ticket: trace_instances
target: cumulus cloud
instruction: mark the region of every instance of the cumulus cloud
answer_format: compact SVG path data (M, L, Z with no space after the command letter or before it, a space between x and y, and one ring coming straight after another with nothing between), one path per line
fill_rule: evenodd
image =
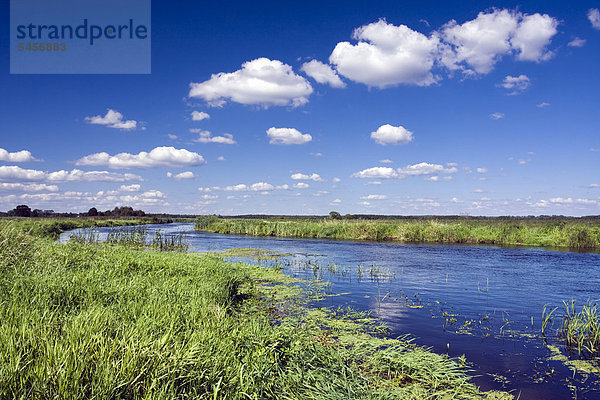
M490 114L490 118L494 120L498 120L504 118L505 114L500 112L497 112Z
M242 184L224 187L222 190L229 191L271 191L277 189L274 185L264 182L258 182L250 185ZM217 190L221 188L213 188L213 190Z
M441 174L453 174L459 171L455 166L445 167L442 165L423 162L413 165L408 165L402 168L394 169L390 167L374 167L363 170L353 174L352 177L361 178L374 178L379 179L402 178L409 176L436 175ZM438 180L438 178L430 180Z
M518 76L511 76L509 75L505 77L502 83L497 85L498 86L511 91L507 94L512 95L519 94L526 90L530 85L530 78L522 74Z
M380 163L387 164L392 164L393 162L392 160L388 159L383 159L379 161Z
M401 84L408 84L420 86L428 86L436 82L437 78L430 72L434 65L439 40L436 36L428 37L404 25L396 26L382 19L377 22L362 26L354 30L352 37L359 43L340 42L336 45L329 59L330 63L336 66L337 72L351 80L365 84L373 87L384 88Z
M537 104L536 107L541 108L547 107L551 105L552 104L545 102L544 102Z
M312 78L317 82L323 84L328 84L335 88L342 88L346 86L346 85L340 78L334 70L328 65L316 60L312 60L309 62L307 62L302 65L301 70L307 75Z
M337 183L341 181L341 179L337 177L334 177L332 180L333 183Z
M486 173L489 171L485 168L478 168L476 169L477 173L482 173L480 174Z
M424 175L430 175L442 173L447 174L452 174L457 172L459 170L455 167L451 167L447 168L442 165L436 164L432 164L424 162L416 164L407 166L403 168L398 168L398 173L401 175L417 176Z
M303 144L311 141L313 137L309 134L303 134L295 128L279 128L271 127L266 131L267 135L270 139L269 144L276 144L289 145L296 144Z
M41 161L32 156L31 151L23 150L15 152L10 152L0 147L0 161L17 162L26 162Z
M139 184L132 184L130 185L122 185L119 187L119 191L132 192L137 192L141 190L141 185Z
M199 121L203 120L211 118L210 117L209 113L197 111L195 110L194 112L193 110L191 114L193 122L194 121Z
M226 160L224 156L219 156L218 158L217 156L217 161L224 161Z
M306 174L298 173L296 173L291 175L291 179L296 180L312 180L317 182L321 182L324 181L319 174L314 173L310 175Z
M600 30L600 11L596 8L591 8L593 9L589 9L587 15L589 20L594 28Z
M176 174L174 174L170 172L167 172L167 177L174 179L174 180L191 179L195 178L195 175L190 171L186 171Z
M103 125L112 128L120 129L125 130L132 130L136 129L137 125L137 121L133 120L125 120L123 115L119 112L115 110L111 109L107 109L107 112L104 116L98 115L90 117L85 117L85 120L92 124Z
M371 132L371 139L375 140L376 143L384 146L389 144L392 145L406 144L411 142L413 138L413 134L402 126L393 126L389 124L386 124L379 127L377 131Z
M371 167L373 168L368 168L353 174L352 177L361 178L369 178L384 179L395 178L399 177L399 176L395 169L390 167Z
M366 200L383 200L387 199L387 195L380 195L370 194L372 195L362 196L361 199Z
M74 181L93 181L116 182L139 181L143 180L140 176L132 174L126 174L114 173L106 171L84 171L77 169L69 171L62 170L53 172L49 172L30 169L24 169L17 166L0 166L0 181L6 182L33 181L65 182Z
M550 43L552 38L557 32L558 20L546 14L542 15L538 13L531 15L505 9L495 9L490 12L480 12L476 19L464 23L460 25L454 20L447 23L436 34L442 38L446 45L442 46L441 63L451 70L461 70L467 74L485 74L490 72L498 61L505 55L515 54L517 60L539 62L549 59L554 54L546 48Z
M302 182L299 182L293 185L293 187L297 189L305 189L310 187L310 185L306 183Z
M105 152L97 153L86 156L76 161L76 165L91 165L96 166L103 165L115 169L121 168L125 169L132 168L172 167L198 166L205 164L205 160L200 154L183 149L177 149L173 147L157 147L148 152L141 152L137 154L125 153L119 153L113 156Z
M330 204L331 205L337 205L341 204L342 200L340 199L335 199L331 201Z
M48 191L55 192L59 190L58 186L54 185L41 184L35 183L0 183L0 190L29 192Z
M568 46L571 47L582 47L585 45L586 41L586 39L578 38L580 37L576 37L568 43Z
M203 143L208 143L231 144L236 144L237 142L233 139L233 135L226 133L221 136L212 136L211 132L203 130L195 129L190 129L190 132L199 133L199 137L193 140L194 142Z
M228 100L246 105L261 105L265 108L271 106L299 106L308 102L308 98L313 90L309 82L304 78L294 73L292 67L277 60L271 60L267 58L259 58L243 64L241 69L231 73L223 73L213 74L209 80L199 83L191 83L189 97L204 99L211 106L223 106Z

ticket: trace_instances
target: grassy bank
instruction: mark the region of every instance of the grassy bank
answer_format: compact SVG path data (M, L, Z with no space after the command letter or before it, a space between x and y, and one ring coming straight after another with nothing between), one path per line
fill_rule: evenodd
M578 249L600 248L600 220L573 220L489 219L439 220L435 219L395 220L335 220L323 219L319 221L301 220L280 221L241 219L226 219L207 216L198 218L195 229L218 233L263 236L272 236L310 238L321 238L355 240L384 240L405 242L457 243L567 247Z
M0 229L6 227L28 233L33 236L46 238L57 239L62 232L69 230L80 228L90 228L107 226L111 227L128 226L171 222L170 220L164 219L140 217L124 218L80 217L82 218L0 218Z
M305 306L316 292L303 289L290 278L272 270L246 264L225 262L217 256L150 251L105 244L57 244L51 240L33 236L4 222L0 230L0 398L143 399L201 398L210 399L441 399L510 398L501 393L481 393L466 380L459 363L416 346L405 340L378 339L370 333L382 329L365 316L347 311L335 313L324 309L310 309Z

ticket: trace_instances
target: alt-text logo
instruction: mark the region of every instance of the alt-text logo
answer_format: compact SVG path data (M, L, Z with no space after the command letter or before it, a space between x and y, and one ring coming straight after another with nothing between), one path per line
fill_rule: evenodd
M151 51L150 0L61 0L53 2L46 0L11 0L11 27L10 72L15 74L147 74L151 72Z

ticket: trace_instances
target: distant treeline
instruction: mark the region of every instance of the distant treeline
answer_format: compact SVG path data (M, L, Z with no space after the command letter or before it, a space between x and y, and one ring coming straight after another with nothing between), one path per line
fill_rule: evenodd
M195 218L196 215L169 214L165 213L147 213L141 210L136 210L129 206L116 207L112 210L100 211L95 207L90 208L87 212L77 213L69 212L63 213L52 210L31 209L28 205L20 205L7 212L0 212L0 217L21 217L44 218L67 218L90 217L108 217L112 218L119 217L146 217L163 219L188 218Z

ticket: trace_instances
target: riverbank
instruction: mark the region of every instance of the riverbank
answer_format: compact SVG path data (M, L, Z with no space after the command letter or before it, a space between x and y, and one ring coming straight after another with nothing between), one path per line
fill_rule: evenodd
M513 397L505 393L483 393L468 382L462 362L432 353L405 340L381 339L376 335L384 329L366 315L347 310L335 312L307 307L320 296L319 286L309 286L274 270L246 264L225 262L221 257L208 254L187 254L140 250L111 245L58 244L47 238L35 237L7 223L0 227L0 345L0 398L42 397L47 398L220 398L353 399L421 398L496 399Z
M33 236L53 239L57 239L62 232L79 228L112 227L128 226L152 224L160 224L174 222L170 219L165 219L149 217L114 218L94 217L68 218L28 218L9 217L5 218L0 218L0 229L6 227L28 233Z
M495 219L491 218L477 219L439 220L434 218L425 220L421 219L409 220L339 220L323 219L319 221L305 220L275 220L231 219L207 216L198 218L195 229L214 233L263 236L356 240L393 241L411 243L452 243L514 245L571 248L576 249L600 249L600 220L557 219Z

